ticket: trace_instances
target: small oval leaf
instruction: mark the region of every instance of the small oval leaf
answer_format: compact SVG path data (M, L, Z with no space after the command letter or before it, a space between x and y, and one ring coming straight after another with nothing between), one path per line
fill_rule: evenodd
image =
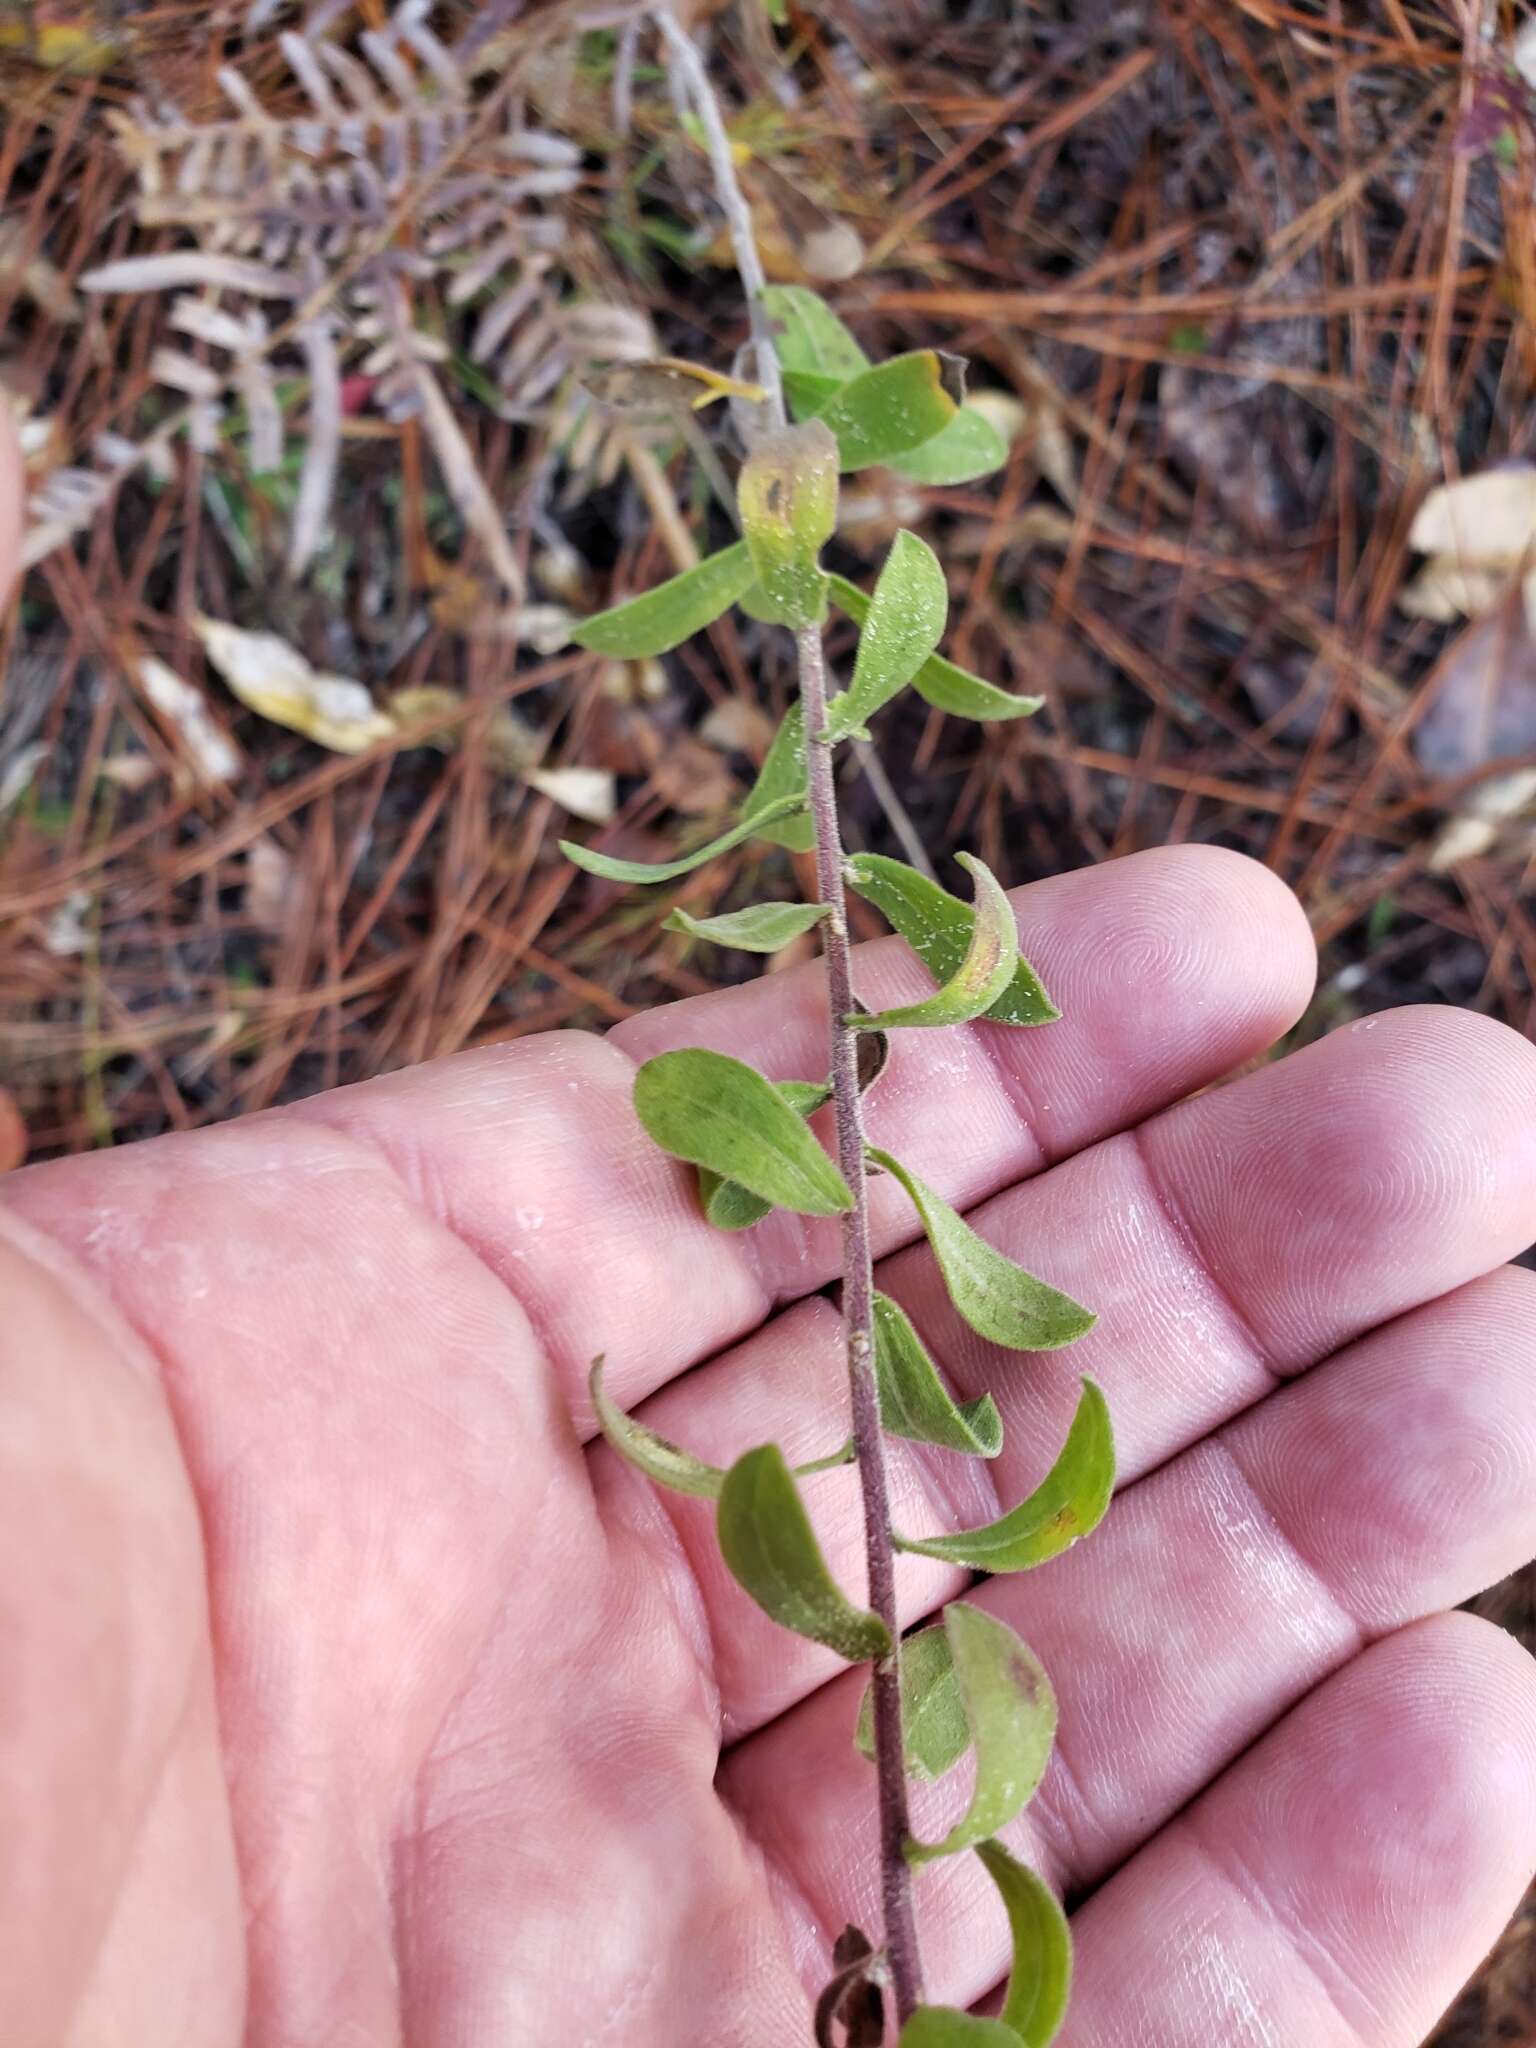
M898 356L861 373L839 387L815 412L836 434L841 468L851 471L887 461L934 438L956 414L963 392L963 366L958 359L927 348Z
M1050 2048L1064 2024L1071 1988L1073 1949L1067 1917L1052 1891L1037 1874L1014 1858L1000 1842L990 1839L977 1844L977 1853L1001 1894L1009 1920L1014 1958L1001 2020L1026 2048Z
M1087 1379L1064 1447L1041 1486L1009 1513L979 1528L926 1539L911 1539L894 1533L896 1547L995 1574L1031 1569L1063 1553L1099 1524L1111 1502L1115 1477L1115 1452L1107 1402L1097 1385Z
M980 1607L958 1602L945 1606L944 1621L976 1756L976 1773L970 1804L962 1817L938 1843L908 1842L908 1860L921 1863L961 1851L998 1832L1021 1812L1035 1793L1049 1760L1057 1723L1056 1699L1042 1664L1010 1627Z
M771 323L776 352L784 373L804 372L824 375L841 382L856 376L869 367L869 358L841 319L814 291L802 286L770 285L761 293L761 302Z
M732 1180L776 1206L811 1215L836 1215L852 1208L852 1197L838 1169L797 1112L773 1084L741 1061L701 1048L687 1048L659 1055L639 1068L634 1085L635 1110L648 1133L664 1151Z
M916 2009L901 2032L897 2048L1019 2048L1018 2036L1001 2022L979 2017L956 2008L927 2006Z
M931 440L893 460L889 467L917 482L934 487L958 485L995 472L1004 466L1008 457L1008 443L982 412L963 405L952 420Z
M922 663L912 678L912 685L928 702L952 714L986 722L1032 715L1042 707L1044 698L1019 696L998 688L935 653ZM833 603L862 628L872 600L852 581L834 573L829 576L829 593Z
M570 636L580 646L615 657L637 659L668 652L723 614L754 581L753 563L745 541L730 546L640 596L577 623Z
M699 1170L700 1198L707 1220L717 1228L736 1231L750 1227L771 1213L774 1204L702 1166ZM774 1084L789 1106L802 1116L809 1117L831 1097L830 1084L786 1081Z
M673 861L653 864L615 858L572 841L560 840L560 850L573 864L600 878L623 883L656 884L681 877L753 836L770 836L768 828L792 817L804 800L788 794L741 821L725 833Z
M932 996L920 1002L868 1015L855 1014L845 1021L861 1030L939 1027L963 1023L988 1013L1010 988L1019 959L1015 920L1007 894L983 862L962 852L955 858L975 879L977 898L968 948L951 976Z
M773 954L823 920L828 912L824 904L764 903L702 920L679 908L672 911L664 921L664 928L715 944L753 953Z
M974 910L917 870L887 856L859 854L848 859L844 872L849 886L873 903L920 957L938 982L945 982L957 971L971 944L975 919ZM988 1021L1024 1027L1055 1021L1060 1016L1030 964L1020 956L1004 993L984 1013Z
M900 1657L904 1750L907 1775L921 1783L936 1782L958 1762L970 1745L970 1732L947 1633L942 1624L925 1628L902 1641ZM875 1757L872 1685L866 1688L855 1732L855 1747L871 1762Z
M609 1399L602 1387L603 1358L593 1361L589 1379L589 1392L596 1418L608 1443L622 1457L660 1485L691 1496L718 1499L726 1476L724 1469L705 1463L636 1421Z
M749 836L763 838L796 852L810 851L814 844L814 824L808 813L808 779L802 706L797 698L781 722L742 810L743 822L749 825Z
M880 572L862 629L851 684L828 706L827 734L834 742L865 726L870 717L899 693L938 646L947 618L948 590L944 572L933 550L916 535L904 529L897 533Z
M873 1329L882 1426L892 1434L986 1459L997 1456L1004 1438L1000 1417L990 1394L962 1405L954 1401L908 1317L896 1302L876 1291L873 1306Z
M890 1648L889 1634L877 1615L851 1605L832 1578L780 1448L770 1444L745 1453L727 1472L719 1501L717 1525L722 1557L739 1584L772 1619L794 1632L834 1650L852 1663L886 1655Z
M980 1334L1001 1345L1020 1350L1051 1350L1070 1344L1093 1327L1097 1316L1073 1299L1027 1272L981 1238L955 1211L887 1152L869 1147L868 1158L899 1180L911 1199L939 1263L951 1299L960 1315Z

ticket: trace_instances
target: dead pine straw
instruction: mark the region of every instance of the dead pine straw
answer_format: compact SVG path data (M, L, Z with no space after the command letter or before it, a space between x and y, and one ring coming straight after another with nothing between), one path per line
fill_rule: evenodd
M585 397L595 366L665 352L728 369L744 327L703 157L627 9L205 6L80 4L46 11L76 42L0 37L0 369L29 451L37 561L5 622L0 746L0 1164L210 1122L410 1061L562 1024L593 1028L756 963L710 957L659 926L689 882L639 907L564 866L553 840L575 830L642 857L717 830L748 784L790 687L775 635L729 621L662 662L617 667L562 647L560 619L648 585L728 537L715 423L616 419ZM865 579L898 523L934 536L950 570L957 659L1050 701L1042 717L986 734L896 707L846 792L855 844L970 844L1009 881L1184 839L1242 847L1298 889L1322 951L1319 993L1295 1040L1401 1001L1459 1002L1531 1031L1536 980L1535 490L1512 484L1493 555L1486 499L1433 540L1424 505L1442 483L1531 474L1536 354L1536 107L1529 12L1508 0L1429 9L1391 0L1054 0L789 8L782 27L745 0L694 9L776 277L817 283L874 355L931 342L959 352L1014 443L1008 471L985 485L923 491L872 471L850 481L837 565ZM345 199L283 152L326 93L367 87L398 146ZM1527 1912L1440 2039L1444 2048L1536 2039L1536 1923ZM230 689L198 620L280 638L301 668ZM178 122L250 153L238 220L208 201L215 145L167 138ZM788 890L787 855L750 845L730 856L728 901ZM191 283L91 289L143 256L183 258ZM213 255L288 276L271 299L234 288ZM270 127L254 150L221 66ZM1507 1621L1531 1638L1530 1586L1500 1595ZM146 204L145 161L181 166Z

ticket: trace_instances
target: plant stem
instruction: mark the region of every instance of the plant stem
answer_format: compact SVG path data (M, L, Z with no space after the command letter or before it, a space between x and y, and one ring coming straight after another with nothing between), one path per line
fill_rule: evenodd
M901 1705L899 1635L885 1452L873 1350L873 1276L863 1114L857 1063L857 1033L844 1020L858 1008L852 985L841 840L831 745L818 737L826 726L827 687L821 628L811 625L796 634L820 900L830 907L823 925L831 1026L831 1068L839 1166L855 1200L843 1221L843 1311L856 1453L863 1495L869 1602L889 1630L894 1651L873 1668L873 1712L881 1849L884 1938L899 2022L904 2023L923 1996L909 1865L904 1851L910 1830Z
M893 1649L873 1670L873 1715L880 1835L884 1944L899 2025L904 2025L923 1997L910 1868L904 1852L910 1829L901 1704L899 1635L885 1450L873 1349L873 1274L862 1102L858 1077L857 1034L844 1020L855 1010L832 747L818 736L826 729L827 682L821 627L809 626L795 632L820 901L829 907L822 928L828 975L831 1063L838 1163L855 1202L843 1221L843 1309L855 1445L863 1495L869 1603L888 1629ZM777 428L787 424L780 367L762 300L766 279L718 101L702 58L691 38L665 6L655 18L697 109L708 142L716 196L726 218L751 320L757 381L765 388L764 410Z

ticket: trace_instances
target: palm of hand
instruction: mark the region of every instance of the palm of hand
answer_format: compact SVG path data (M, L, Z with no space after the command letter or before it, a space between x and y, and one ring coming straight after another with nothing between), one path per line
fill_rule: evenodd
M808 1997L844 1918L875 1925L872 1778L849 1744L861 1680L764 1620L721 1570L705 1504L658 1496L585 1436L584 1368L603 1349L615 1398L716 1461L771 1436L809 1458L847 1433L833 1313L812 1294L836 1269L836 1234L778 1217L744 1240L713 1234L628 1112L628 1061L614 1045L565 1036L492 1049L214 1133L28 1172L6 1185L1 1503L14 1562L0 1620L0 1831L23 1855L0 1870L0 2037L13 2046L155 2042L159 2048L628 2043L633 2048L758 2048L808 2039ZM1311 951L1293 905L1264 873L1227 856L1184 850L1059 879L1025 899L1024 936L1068 1015L1051 1032L908 1035L872 1104L874 1132L1014 1254L1100 1309L1101 1325L1067 1360L998 1357L953 1319L918 1248L884 1269L963 1395L996 1393L1009 1439L994 1468L896 1447L897 1522L911 1529L979 1521L1032 1484L1060 1439L1082 1369L1107 1388L1127 1487L1095 1539L1045 1571L985 1589L1054 1669L1063 1710L1060 1750L1017 1845L1077 1897L1080 1982L1065 2040L1098 2048L1413 2048L1515 1903L1535 1827L1533 1677L1513 1644L1466 1617L1431 1619L1533 1547L1532 1281L1499 1266L1536 1233L1536 1062L1513 1034L1455 1013L1401 1013L1164 1112L1268 1043L1305 1001ZM784 976L621 1028L625 1053L707 1042L800 1077L821 1071L817 982ZM970 1857L924 1875L919 1901L930 1996L979 2000L1006 1969L1004 1930ZM834 1571L858 1593L860 1537L853 1475L840 1472L808 1496ZM910 1558L901 1581L912 1619L958 1590L947 1567ZM885 947L860 966L865 1001L910 988L910 964ZM880 1243L913 1237L890 1183L875 1187ZM943 1785L918 1797L927 1832L957 1795Z

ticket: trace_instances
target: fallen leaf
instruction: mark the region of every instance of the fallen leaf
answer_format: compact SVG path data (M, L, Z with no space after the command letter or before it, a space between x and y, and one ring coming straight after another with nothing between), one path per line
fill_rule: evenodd
M138 674L147 699L172 728L196 780L207 787L225 787L238 778L244 765L240 750L219 725L203 692L153 655L145 655L138 660Z
M760 706L746 697L730 697L712 707L700 724L697 735L705 743L726 752L739 752L760 761L770 745L775 728L774 722Z
M47 742L33 741L19 749L0 775L0 818L10 811L27 792L39 768L51 753L51 747Z
M1431 872L1442 873L1464 860L1485 854L1496 844L1506 828L1536 801L1536 769L1524 769L1488 780L1472 789L1459 811L1444 828L1429 854L1428 865Z
M1410 529L1409 546L1428 555L1448 555L1464 565L1513 568L1519 565L1536 542L1536 465L1520 464L1486 471L1434 487L1422 503Z
M248 708L276 724L295 731L332 751L357 754L397 731L396 719L377 708L365 686L350 678L315 670L304 656L277 635L245 630L200 614L192 622L210 658L236 697Z
M615 776L609 771L578 766L545 770L529 770L523 778L529 786L549 797L574 816L595 823L605 823L612 819L617 808Z
M246 852L245 910L252 923L261 931L280 932L285 929L295 898L295 871L293 859L270 835L262 835L252 842Z

